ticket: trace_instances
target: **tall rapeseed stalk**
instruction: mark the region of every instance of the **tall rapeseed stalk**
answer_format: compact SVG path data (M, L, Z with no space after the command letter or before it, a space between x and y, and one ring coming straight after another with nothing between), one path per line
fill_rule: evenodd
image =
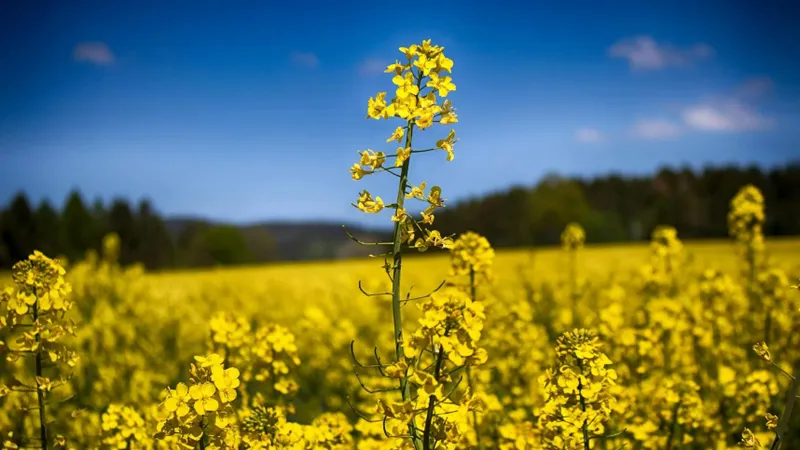
M474 232L467 232L460 235L455 241L451 251L451 276L469 276L469 296L473 303L478 301L477 287L481 282L490 281L492 277L491 268L495 255L494 250L486 238ZM475 436L475 443L479 450L484 448L480 434L478 412L473 410L472 420ZM467 386L472 394L477 391L476 381L470 371L470 367L466 367Z
M579 296L577 267L578 263L578 252L583 248L585 240L585 232L580 224L574 222L568 224L563 231L561 235L561 243L569 258L569 285L570 293L571 315L573 324L577 324L578 308L577 304Z
M396 151L394 167L386 167L387 153L368 149L360 153L360 161L351 167L352 179L357 180L381 172L387 173L399 179L394 203L385 204L381 197L364 190L354 206L367 214L377 214L387 207L393 210L394 228L392 242L365 243L348 234L354 240L363 245L373 245L386 248L384 269L391 282L393 337L395 344L395 362L390 365L383 365L376 354L376 366L383 376L397 377L402 403L379 409L385 414L383 420L394 419L408 425L403 437L408 437L416 449L428 449L432 446L433 406L426 408L426 420L420 424L416 419L419 412L413 406L424 398L430 398L430 405L436 405L444 399L440 390L428 388L437 383L444 367L444 351L439 347L432 378L421 377L421 372L414 372L414 367L421 357L420 344L404 334L401 305L412 299L404 299L401 291L402 257L404 250L413 249L424 251L431 247L449 248L453 241L428 227L434 223L434 210L444 206L441 187L433 186L426 190L426 182L415 185L409 182L409 171L413 155L438 150L445 151L448 162L454 158L455 131L451 130L445 138L437 141L434 147L425 149L414 149L415 132L424 130L436 124L447 125L458 122L450 100L439 101L456 88L449 75L454 62L444 55L443 49L427 40L418 45L400 48L405 60L388 66L385 72L394 75L392 81L396 86L395 97L387 102L385 91L368 100L367 117L375 120L397 118L403 122L385 142L403 143ZM416 199L428 204L418 220L407 211L405 200ZM407 350L410 344L414 353L409 356ZM387 367L393 367L392 373L386 373ZM417 297L421 301L429 296ZM421 390L419 382L425 382ZM448 328L445 335L453 331Z
M0 334L6 341L0 340L0 352L10 363L23 362L30 357L34 373L15 375L8 386L0 385L0 397L12 392L34 394L36 401L34 405L23 404L24 411L20 412L20 420L25 420L24 412L34 412L38 417L38 439L25 436L14 437L12 441L4 442L4 448L30 447L30 440L39 440L38 448L47 449L55 445L66 445L62 436L53 436L47 416L53 405L66 399L48 400L54 389L68 384L71 373L66 374L62 372L76 367L78 356L61 342L66 335L74 335L75 324L64 317L74 304L67 298L72 288L64 279L65 270L57 260L52 260L37 250L28 259L18 262L12 268L13 287L6 287L0 294Z

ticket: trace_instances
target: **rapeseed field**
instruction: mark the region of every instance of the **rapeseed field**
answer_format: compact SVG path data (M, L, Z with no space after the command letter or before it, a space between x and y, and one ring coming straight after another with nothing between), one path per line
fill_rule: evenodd
M798 240L765 240L760 229L766 219L761 193L746 185L730 203L730 242L683 244L673 227L654 229L650 245L592 247L579 223L564 228L561 248L497 251L480 235L442 236L433 229L435 211L445 205L441 187L409 180L411 162L438 155L454 160L455 131L417 151L411 137L433 126L458 123L454 107L444 97L456 87L449 75L453 65L440 48L425 42L400 49L406 62L388 65L397 96L388 102L385 92L369 100L368 115L373 119L401 119L387 141L402 143L390 168L387 154L366 149L350 172L355 181L377 174L396 177L399 186L388 202L364 189L353 206L370 215L390 210L394 231L392 242L359 243L375 247L373 259L157 274L117 264L119 241L113 234L105 239L102 252L67 266L38 252L15 265L0 298L0 429L3 448L142 449L666 449L799 448L796 406L800 368L800 309ZM417 220L406 202L416 200L426 205ZM408 253L429 251L435 247L444 251L431 256L404 258Z

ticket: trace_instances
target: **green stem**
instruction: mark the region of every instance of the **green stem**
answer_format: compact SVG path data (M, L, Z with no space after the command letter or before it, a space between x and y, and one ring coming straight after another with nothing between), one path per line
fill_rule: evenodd
M673 444L672 446L673 439L677 436L678 432L679 423L678 421L678 417L680 409L681 402L679 401L675 406L673 410L673 414L672 421L666 447L669 450L673 450Z
M577 316L578 312L577 305L577 250L573 249L569 249L569 261L570 281L569 279L570 287L570 296L572 312L572 318L573 326L577 327Z
M201 427L202 433L201 438L199 442L199 446L200 450L204 450L207 448L208 442L207 443L208 437L206 431L206 425L205 418L204 416L201 420Z
M431 445L430 441L431 435L432 420L434 415L434 410L436 399L436 395L430 395L423 435L423 450L431 450ZM434 379L439 380L440 376L441 367L443 363L445 353L444 348L440 346L434 371ZM444 334L447 335L447 329Z
M392 253L393 257L392 276L392 303L393 321L396 355L396 360L401 362L404 358L403 337L402 333L401 294L402 243L401 222L396 222L393 231L393 244ZM404 206L406 189L408 182L408 176L411 156L402 163L396 201L395 216ZM403 402L409 401L411 397L410 386L407 377L402 377L399 382ZM415 448L419 450L421 445L413 419L409 424L409 432ZM409 120L405 143L405 149L412 146L414 122ZM420 86L422 79L421 73L417 81L417 86Z
M588 429L588 420L585 418L582 425L582 429L584 445L584 450L590 450L589 434ZM579 399L581 410L584 414L586 412L586 408L585 399L582 394L582 383L583 382L579 381L578 389L579 395ZM578 362L578 366L582 374L583 364L579 358Z
M771 446L771 450L777 450L780 448L782 439L788 427L796 400L800 391L800 377L795 376L787 393L787 397L786 404L779 418L779 422L776 431L776 436ZM800 368L800 363L797 363L794 371L797 373Z
M35 368L37 391L37 397L39 413L40 427L40 437L42 448L43 450L47 450L49 445L46 424L46 415L44 398L44 394L39 382L40 377L43 377L42 362L42 355L40 343L40 336L38 330L35 334L35 341L37 345L37 349L35 359ZM32 310L34 326L37 326L39 315L39 301L38 294L35 302L34 302Z

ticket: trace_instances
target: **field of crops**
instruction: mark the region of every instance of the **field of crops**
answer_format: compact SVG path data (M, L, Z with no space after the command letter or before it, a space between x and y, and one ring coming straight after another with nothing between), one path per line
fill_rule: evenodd
M792 412L799 388L792 374L800 373L800 293L794 284L800 274L800 239L764 240L761 232L765 217L763 197L754 186L744 186L730 204L730 242L682 244L673 227L656 227L650 245L592 247L579 224L566 225L560 249L495 252L487 240L471 232L449 238L432 229L434 212L444 205L441 187L408 181L410 160L437 149L453 160L454 130L428 150L412 148L412 131L458 122L450 101L436 102L456 87L447 75L454 63L426 41L401 50L409 62L388 65L398 96L387 103L384 92L368 100L368 115L374 119L403 119L387 141L405 141L390 168L385 153L366 150L351 170L353 180L385 172L399 178L395 204L363 190L354 206L368 215L391 211L395 230L392 243L370 243L381 256L364 260L155 274L116 264L120 239L108 235L102 252L65 268L38 251L14 267L0 298L0 439L4 448L141 449L576 449L663 449L800 448L800 420ZM402 255L434 247L445 250L437 256L408 258ZM403 205L406 200L427 204L417 220Z
M745 426L769 443L764 413L775 413L790 380L777 369L756 358L751 346L765 337L765 311L772 311L773 330L769 345L775 361L788 370L798 357L796 335L800 292L791 292L785 273L799 273L800 239L768 241L767 250L777 270L762 273L758 302L748 303L741 260L730 242L699 243L686 246L676 290L668 295L658 292L660 281L647 266L654 263L651 246L589 247L578 252L575 294L571 292L568 251L554 249L499 252L492 265L493 280L478 283L476 297L487 306L480 341L489 358L471 374L471 389L481 393L486 406L477 416L484 448L540 448L541 432L537 424L548 395L539 378L558 364L554 339L577 325L597 331L617 378L607 389L616 401L603 424L591 429L594 434L623 434L597 441L601 448L679 448L726 448L735 446ZM315 441L298 448L354 448L386 448L382 426L358 417L346 399L367 418L376 417L375 396L364 391L353 371L350 343L362 365L376 364L372 349L377 344L384 365L392 361L390 300L385 296L365 297L358 289L358 280L368 293L391 289L377 260L302 264L148 275L135 268L124 269L100 259L70 267L68 278L77 338L65 341L81 357L67 386L51 390L52 433L67 436L73 448L103 448L102 443L130 442L131 448L152 448L165 387L188 381L193 357L217 351L239 369L242 383L232 404L242 418L254 413L252 407L262 400L277 421L263 430L274 439ZM403 286L421 294L449 278L450 260L446 255L408 259ZM36 395L14 391L2 399L1 429L29 435L38 429L35 409L22 417L17 407L35 406ZM369 388L393 387L372 368L358 369L362 383ZM2 376L7 385L15 373L23 382L26 366L6 364ZM420 315L412 301L405 310L407 323ZM56 400L72 395L76 398L60 404ZM475 436L468 432L463 438L474 442Z

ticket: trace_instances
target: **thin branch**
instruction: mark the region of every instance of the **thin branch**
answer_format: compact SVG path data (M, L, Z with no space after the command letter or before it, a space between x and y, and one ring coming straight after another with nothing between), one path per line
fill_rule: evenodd
M382 368L382 366L380 365L363 364L359 362L355 355L354 348L354 344L355 340L351 340L350 346L350 350L351 356L356 365L360 366L359 367L367 369L372 368Z
M346 396L346 400L351 409L355 412L357 416L366 421L372 423L376 423L381 421L383 419L371 419L367 417L362 413L354 406L350 400L350 396Z
M399 391L400 388L396 386L391 388L370 389L366 387L356 369L356 365L353 365L353 371L362 389L368 393L373 394L386 392Z
M345 225L342 225L344 232L347 236L349 238L360 245L367 246L390 246L394 244L391 242L365 242L360 240L354 236L347 230Z
M437 287L427 294L411 298L410 295L410 291L407 297L403 302L407 302L419 300L427 298L438 291L443 287L445 286L446 282L446 280L440 283Z
M359 289L364 295L369 297L378 296L392 295L392 293L390 292L370 293L366 292L363 288L361 279L358 282L358 287Z

